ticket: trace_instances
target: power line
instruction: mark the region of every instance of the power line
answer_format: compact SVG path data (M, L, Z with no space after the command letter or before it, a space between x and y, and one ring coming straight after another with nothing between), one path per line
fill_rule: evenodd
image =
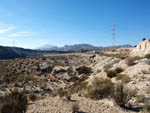
M115 24L113 24L112 27L112 46L115 46Z
M13 39L13 45L11 46L15 47L15 43Z

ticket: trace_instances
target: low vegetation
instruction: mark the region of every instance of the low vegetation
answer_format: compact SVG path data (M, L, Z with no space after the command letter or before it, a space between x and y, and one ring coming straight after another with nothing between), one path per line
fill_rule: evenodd
M83 74L87 74L87 75L92 73L92 68L90 67L85 66L80 66L82 67L78 67L76 70L80 76L80 74Z
M24 92L15 92L17 91L13 92L7 96L5 96L2 102L3 103L0 103L1 104L0 113L26 113L28 106L28 102L27 97Z
M126 62L128 66L131 66L135 64L134 62L137 60L140 60L142 58L140 57L130 57L126 59Z
M106 73L107 73L107 77L112 78L117 76L117 72L114 70L107 70Z
M136 94L137 93L136 90L133 90L125 88L125 86L121 83L119 84L115 87L115 91L114 92L113 97L117 105L119 105L121 107L126 107L126 105L132 97L134 97Z
M107 77L112 78L118 76L116 75L124 71L122 68L118 67L114 70L109 69L111 68L113 64L107 64L109 65L105 65L104 68L105 71L107 75Z
M113 57L124 59L129 56L127 55L129 54L109 54L102 52L104 53L99 54L102 56Z
M80 108L78 103L76 103L72 105L72 113L79 113Z
M33 101L34 101L38 98L36 94L30 94L29 97L30 100Z
M68 66L66 62L65 65L66 67L62 68L62 69L58 67L58 72L56 68L52 66L54 65L49 62L52 60L47 57L48 58L42 58L43 61L45 61L44 63L49 59L48 64L39 65L39 62L36 62L37 66L36 68L35 63L36 60L31 62L20 61L20 63L15 62L11 67L15 67L12 72L5 74L7 71L1 69L4 66L0 66L0 71L2 72L2 75L0 75L0 84L4 83L8 83L9 86L13 85L13 87L20 88L28 89L26 93L29 93L29 97L28 99L33 102L37 100L38 98L36 94L30 94L31 91L35 93L39 93L44 95L46 91L50 88L50 95L55 96L59 96L61 100L70 101L71 99L71 95L77 92L78 96L84 96L91 99L97 100L107 98L113 98L117 104L121 107L125 107L127 106L130 99L136 94L136 90L129 90L129 89L125 87L126 83L130 82L131 78L127 75L121 73L125 70L119 67L113 70L113 64L117 62L118 61L114 61L113 63L108 64L104 66L104 69L108 77L104 78L95 78L91 84L90 85L88 79L91 74L93 74L91 75L98 74L96 75L103 73L103 70L101 68L97 68L92 70L93 66L92 68L87 66L79 66L80 62L79 64L75 62L76 63L74 67L73 67L71 63ZM0 113L25 113L27 109L28 105L28 101L26 95L22 92L12 92L11 94L5 97L0 105ZM135 61L140 59L140 57L133 57L127 59L127 63L130 67L136 63ZM78 104L74 104L73 106L72 104L72 112L74 113L78 113L79 111L79 106ZM144 107L145 111L149 111L150 107L149 105L145 105ZM53 60L57 60L57 66L62 62L61 66L62 65L64 61L55 59ZM147 55L146 58L150 58L150 55ZM30 70L30 69L33 65L33 69ZM121 81L121 82L122 83L118 84L117 83ZM70 60L66 60L67 63ZM70 68L70 71L67 70ZM110 78L115 78L116 79L112 79ZM97 69L97 73L95 70ZM143 71L143 73L147 73L145 72ZM84 65L87 63L83 64Z
M106 64L104 67L105 72L106 71L110 69L110 67L111 69L114 63L109 63L111 64Z
M148 103L144 104L143 108L143 112L146 113L150 113L150 104L146 104Z
M62 90L61 89L58 93L60 98L63 100L67 100L67 101L71 100L71 96L68 91Z
M114 70L118 73L124 72L122 71L125 71L121 68L119 67Z
M137 90L133 90L126 88L125 87L123 83L120 83L116 85L113 84L110 79L105 79L95 78L92 83L88 88L87 93L85 96L92 99L97 100L105 98L113 98L115 100L116 104L120 106L121 107L125 108L127 105L127 104L131 98L135 96L137 92L135 91Z
M112 83L110 79L95 78L92 83L87 89L88 89L87 92L86 97L88 97L96 100L99 99L106 98L111 96L113 92L113 88L114 84Z
M130 80L129 76L125 74L118 74L116 77L117 80L121 80L123 84L124 83L128 83Z
M150 54L146 54L145 57L145 58L150 59Z

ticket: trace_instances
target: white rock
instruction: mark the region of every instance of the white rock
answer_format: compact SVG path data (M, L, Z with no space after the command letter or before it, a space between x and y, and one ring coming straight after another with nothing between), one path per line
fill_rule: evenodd
M145 40L143 41L136 46L138 47L136 47L131 51L130 56L145 56L146 54L150 54L150 40Z

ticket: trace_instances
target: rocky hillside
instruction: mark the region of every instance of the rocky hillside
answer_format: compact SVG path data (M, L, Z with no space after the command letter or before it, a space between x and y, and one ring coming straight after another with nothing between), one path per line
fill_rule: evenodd
M99 54L75 54L67 55L45 56L25 58L21 58L10 61L4 61L0 62L0 99L1 101L8 94L12 91L16 90L20 92L23 90L28 97L29 103L30 103L27 110L27 113L72 113L74 109L74 104L78 104L75 108L78 109L78 112L95 113L137 113L135 112L144 113L150 112L149 111L150 100L149 102L150 94L149 90L150 88L150 61L149 57L130 57L130 52L132 48L118 48L120 49L106 50Z
M0 46L0 59L11 59L24 57L31 56L40 56L41 54L41 53L34 50L20 48L14 47L8 47Z

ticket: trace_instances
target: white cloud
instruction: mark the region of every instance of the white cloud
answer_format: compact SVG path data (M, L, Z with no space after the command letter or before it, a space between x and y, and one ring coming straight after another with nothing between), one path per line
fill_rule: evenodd
M8 38L2 37L0 37L0 40L3 41L13 41L13 40Z
M9 32L10 31L14 30L16 28L12 26L10 26L6 28L0 28L0 34L4 34Z
M25 37L33 35L33 33L31 32L15 32L17 33L13 33L8 36L10 37Z

